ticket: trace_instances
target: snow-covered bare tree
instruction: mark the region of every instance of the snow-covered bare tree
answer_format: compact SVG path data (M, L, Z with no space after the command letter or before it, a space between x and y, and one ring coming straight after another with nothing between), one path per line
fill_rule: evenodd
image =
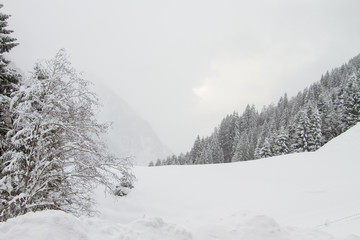
M89 82L83 80L69 62L64 50L60 50L53 60L37 63L31 77L23 83L12 99L10 106L10 113L13 120L12 129L7 133L6 140L9 147L0 157L1 170L0 181L0 220L3 221L7 219L27 212L48 209L56 209L73 213L77 215L93 213L92 202L92 190L99 184L105 185L108 190L122 194L127 192L124 188L131 187L134 177L129 159L120 159L108 153L106 147L99 136L106 132L107 125L98 123L95 117L95 111L99 104L95 94L89 90Z

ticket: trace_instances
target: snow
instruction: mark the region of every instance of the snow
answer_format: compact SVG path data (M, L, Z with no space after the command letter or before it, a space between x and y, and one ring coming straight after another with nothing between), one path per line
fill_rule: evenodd
M0 224L0 239L35 239L39 240L100 239L166 239L185 240L189 239L202 240L209 239L284 240L330 240L334 239L360 240L360 181L358 151L360 140L360 123L313 153L300 153L252 161L227 164L187 166L136 167L135 172L138 179L134 188L126 198L115 198L105 194L100 187L96 192L99 214L95 217L83 217L77 218L69 214L58 211L47 211L27 214Z

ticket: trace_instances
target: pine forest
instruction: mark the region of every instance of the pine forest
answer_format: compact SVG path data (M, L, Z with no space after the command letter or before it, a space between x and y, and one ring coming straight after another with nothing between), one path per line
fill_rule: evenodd
M182 153L178 156L172 155L163 160L159 159L154 162L150 162L149 166L172 165L211 164L253 160L292 153L314 151L322 146L360 121L360 55L357 55L347 63L324 74L319 81L300 92L295 96L289 99L285 92L276 105L270 104L258 112L254 105L248 105L242 115L237 112L227 115L208 137L197 137L190 151L186 153Z

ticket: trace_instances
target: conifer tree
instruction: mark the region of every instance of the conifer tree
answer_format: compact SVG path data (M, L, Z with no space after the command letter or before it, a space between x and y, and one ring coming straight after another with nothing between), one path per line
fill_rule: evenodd
M20 79L20 75L13 70L8 67L9 61L5 58L4 54L9 52L13 48L18 45L15 38L13 38L9 35L14 31L7 29L7 20L10 16L0 12L0 157L6 149L6 143L4 142L5 136L10 129L11 131L11 124L12 120L9 115L10 99L14 91L18 88L18 84ZM0 11L3 6L4 5L0 4Z
M201 153L200 156L195 163L196 164L208 164L212 163L212 153L210 148L209 145L204 146Z
M9 61L4 57L4 53L8 53L11 49L18 45L15 38L11 37L10 34L14 31L7 29L7 24L8 26L7 20L11 16L0 12L0 72L1 76L6 75L8 70L7 67L9 63ZM1 87L1 94L5 91L9 92L9 91L12 87L13 82L10 80L14 80L12 79L1 79L2 82ZM0 3L0 10L3 6L2 3L1 5Z
M251 160L250 149L250 145L248 135L245 133L241 135L241 136L235 151L233 161L242 161Z
M310 121L306 113L306 111L302 110L297 114L294 122L292 127L293 131L292 131L294 135L291 136L293 140L292 146L291 147L294 152L301 152L308 151L308 145L307 141L308 135L308 131L310 127Z
M272 148L270 140L267 138L266 137L264 144L262 148L260 148L260 149L257 155L258 155L258 158L267 158L273 156Z
M233 141L233 137L231 129L232 119L231 115L229 115L225 117L221 123L219 129L219 135L218 133L219 138L219 142L223 152L224 158L224 162L230 162L232 157Z
M317 105L313 105L308 107L308 112L307 112L310 122L310 127L309 138L308 143L309 151L314 151L320 148L322 144L322 133L321 120L319 112L316 106Z
M198 135L195 141L192 150L191 148L190 155L191 163L194 164L199 161L200 156L202 151L201 144L200 136Z
M287 132L283 126L280 130L279 134L275 137L274 144L272 148L272 152L273 156L288 154L290 151L289 140L289 136Z
M348 78L348 79L347 83L344 88L343 98L342 119L342 130L345 131L360 121L360 69L352 73Z
M160 159L157 159L156 164L155 162L155 166L161 166L162 164Z
M234 152L233 156L231 160L231 162L236 162L241 160L242 156L242 146L239 138L239 142L238 140L234 151Z
M308 103L303 110L302 110L297 114L296 119L294 123L294 132L292 149L296 152L301 152L314 151L318 149L321 145L322 138L321 127L321 121L319 113L316 106L310 103Z
M217 128L216 128L212 136L210 144L211 144L210 147L212 151L212 162L215 163L224 163L224 156L223 151L220 145L218 138L218 132Z

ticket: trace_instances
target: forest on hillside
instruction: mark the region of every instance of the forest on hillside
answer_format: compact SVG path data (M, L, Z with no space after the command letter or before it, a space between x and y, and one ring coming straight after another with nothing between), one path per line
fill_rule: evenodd
M298 152L310 152L316 150L360 121L360 54L341 66L325 73L319 81L301 91L295 96L289 99L286 93L281 97L276 105L270 104L258 112L254 105L248 105L241 115L237 112L227 115L208 137L197 137L190 151L176 155L169 156L165 159L159 159L155 162L150 162L149 166L172 165L208 164L219 163L225 163L251 160Z

